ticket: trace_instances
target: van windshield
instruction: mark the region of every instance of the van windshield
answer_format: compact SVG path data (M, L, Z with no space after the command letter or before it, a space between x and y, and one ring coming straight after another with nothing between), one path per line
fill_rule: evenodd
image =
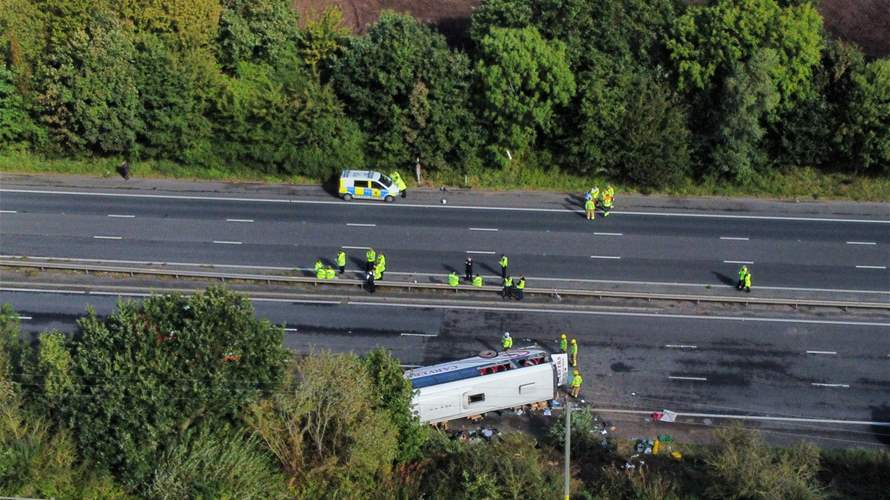
M385 175L381 174L379 180L382 184L388 188L392 186L393 182L391 178Z

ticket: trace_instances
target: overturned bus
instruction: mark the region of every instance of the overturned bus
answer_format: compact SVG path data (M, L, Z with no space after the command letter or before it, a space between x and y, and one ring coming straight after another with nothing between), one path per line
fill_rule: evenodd
M423 423L436 423L483 414L487 412L514 408L551 400L557 397L558 387L566 382L567 372L566 354L552 354L543 349L532 347L515 349L412 369L405 372L405 377L410 380L416 392L412 400L412 411Z

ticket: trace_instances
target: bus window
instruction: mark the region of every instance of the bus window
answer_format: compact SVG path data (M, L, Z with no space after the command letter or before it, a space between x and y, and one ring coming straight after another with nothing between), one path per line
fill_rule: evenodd
M369 181L365 180L358 180L354 181L354 186L357 188L368 188L369 186Z
M385 187L378 182L372 182L372 188L382 190L386 189Z

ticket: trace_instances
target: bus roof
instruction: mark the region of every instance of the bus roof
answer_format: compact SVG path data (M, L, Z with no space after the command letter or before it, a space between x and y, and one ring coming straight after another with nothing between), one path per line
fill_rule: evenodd
M540 355L549 356L548 351L538 348L527 348L525 349L516 349L498 353L496 356L490 357L477 356L454 361L446 362L430 366L414 368L405 372L404 376L411 381L414 389L479 376L479 368L512 362Z

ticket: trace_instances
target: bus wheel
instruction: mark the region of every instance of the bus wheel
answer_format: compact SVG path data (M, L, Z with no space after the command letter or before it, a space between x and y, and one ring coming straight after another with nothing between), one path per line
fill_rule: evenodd
M384 199L385 202L389 203L394 201L394 197L391 195L387 195Z
M343 200L348 201L352 200L352 195L348 193L347 193L342 196Z

